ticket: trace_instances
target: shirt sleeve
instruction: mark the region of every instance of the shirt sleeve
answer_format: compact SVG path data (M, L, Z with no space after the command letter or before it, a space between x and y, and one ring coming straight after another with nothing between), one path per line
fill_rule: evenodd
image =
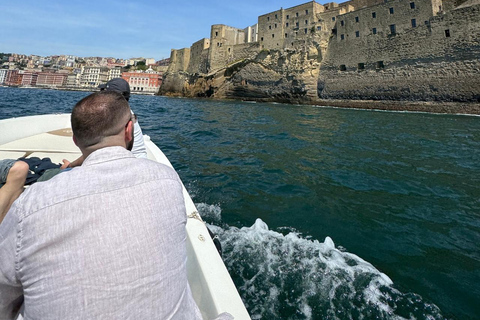
M143 137L143 133L140 126L136 121L134 124L134 142L132 150L132 153L138 158L147 158L147 153Z
M18 210L15 203L14 203L9 211L0 225L0 319L14 319L18 312L23 301L23 290L20 283L17 278L16 269L16 260L17 240L19 228L19 220L16 211Z

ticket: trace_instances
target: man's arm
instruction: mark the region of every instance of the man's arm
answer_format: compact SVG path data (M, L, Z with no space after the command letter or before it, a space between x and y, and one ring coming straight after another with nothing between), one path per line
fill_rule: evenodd
M75 167L80 166L83 164L84 159L83 155L81 156L72 162L68 161L67 159L63 159L63 165L59 168L62 169L71 168Z
M15 319L23 302L23 290L20 283L17 278L16 271L16 259L18 220L16 212L15 213L16 204L14 204L6 216L4 220L0 225L0 320Z
M147 152L144 141L143 134L142 130L138 122L134 122L134 142L132 152L135 156L137 158L147 158Z
M12 204L19 196L23 192L24 188L25 181L29 170L28 164L22 161L16 161L10 169L9 169L5 184L0 189L0 223L2 222L5 216L10 208ZM0 244L2 243L0 237Z

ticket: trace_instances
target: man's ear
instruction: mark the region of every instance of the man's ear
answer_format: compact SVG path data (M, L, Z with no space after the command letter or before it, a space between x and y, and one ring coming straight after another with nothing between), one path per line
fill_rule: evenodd
M133 121L130 121L126 127L125 130L125 140L127 143L131 141L132 141L133 137L134 125Z
M76 138L74 134L73 136L73 140L76 146L78 147L77 139Z

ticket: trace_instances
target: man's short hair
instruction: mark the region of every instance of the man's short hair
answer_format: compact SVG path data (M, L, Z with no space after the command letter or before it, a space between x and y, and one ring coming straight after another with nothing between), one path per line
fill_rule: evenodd
M101 91L92 94L84 98L77 103L72 110L71 119L72 130L77 142L80 147L87 147L92 146L100 142L106 137L118 134L125 126L125 122L131 114L130 108L128 102L120 93L113 91Z

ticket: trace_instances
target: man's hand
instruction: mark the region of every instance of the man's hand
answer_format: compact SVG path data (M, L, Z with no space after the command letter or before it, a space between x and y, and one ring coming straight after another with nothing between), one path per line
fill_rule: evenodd
M71 163L71 162L66 159L61 160L63 161L63 163L60 168L61 169L65 169L69 167Z

